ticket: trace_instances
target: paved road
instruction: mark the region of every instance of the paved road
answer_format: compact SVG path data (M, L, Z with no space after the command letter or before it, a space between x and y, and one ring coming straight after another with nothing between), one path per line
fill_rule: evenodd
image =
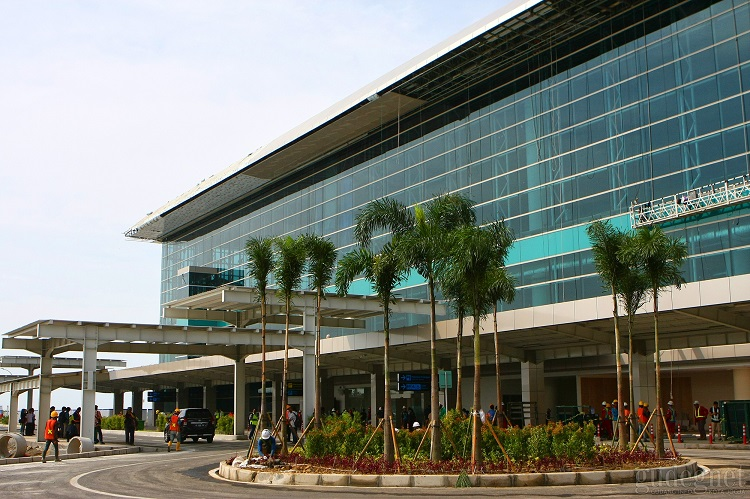
M166 453L158 433L138 432L135 441L157 452L68 460L58 463L29 463L0 466L0 496L42 496L46 498L94 497L155 498L171 497L188 498L220 497L227 498L258 496L315 499L343 499L367 496L402 498L498 497L498 489L413 489L387 488L369 489L342 487L294 487L268 486L230 482L210 477L210 471L216 468L220 460L246 452L247 441L225 440L219 437L211 444L186 442L179 453ZM710 466L711 472L701 477L666 483L592 486L514 488L502 489L502 495L508 497L592 497L609 496L632 497L648 495L683 494L700 497L713 497L729 495L736 497L750 497L750 450L700 449L685 449L684 454Z

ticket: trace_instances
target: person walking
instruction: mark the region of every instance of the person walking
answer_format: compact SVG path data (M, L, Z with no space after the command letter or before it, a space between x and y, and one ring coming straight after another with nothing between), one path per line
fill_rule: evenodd
M97 444L99 443L104 444L103 438L102 427L102 414L98 409L98 405L95 405L95 418L94 439L94 443Z
M36 416L34 408L29 408L26 414L25 430L24 435L29 436L34 436Z
M135 429L137 425L137 418L132 411L132 407L128 407L126 413L124 417L124 422L125 436L126 444L130 445L134 445L134 437Z
M667 404L667 409L665 415L667 426L668 431L671 437L675 435L676 425L676 412L674 408L673 400L669 400Z
M175 409L169 420L169 438L167 448L168 452L172 451L171 450L171 446L172 442L176 442L175 450L180 452L181 438L181 430L179 417L180 409L176 408Z
M721 422L720 409L718 401L714 401L712 407L710 408L711 426L712 437L714 441L722 440L721 433Z
M257 409L253 408L248 418L249 422L249 428L248 439L252 441L255 432L259 422L259 415Z
M286 405L286 414L285 414L287 429L287 438L291 440L291 443L296 444L298 439L297 430L297 421L298 415L290 405Z
M707 416L708 418L709 413L708 409L701 405L697 399L694 403L694 416L695 422L699 432L699 440L706 440L706 431L705 427Z
M80 436L81 420L81 409L79 406L74 412L72 416L72 420L74 428L74 435L72 436Z
M45 429L45 447L42 456L42 462L46 464L46 455L51 444L54 447L55 459L56 462L60 462L59 454L58 429L58 412L53 410L50 414L50 419L47 421Z

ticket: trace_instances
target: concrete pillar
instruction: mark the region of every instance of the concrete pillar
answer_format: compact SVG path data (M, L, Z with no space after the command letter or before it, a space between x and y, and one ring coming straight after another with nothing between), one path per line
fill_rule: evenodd
M272 395L271 406L271 412L272 424L275 426L281 414L282 408L280 407L282 400L281 391L283 384L283 376L280 374L275 374L271 376L271 391Z
M113 393L114 400L113 407L114 414L124 414L124 392L119 390L118 390Z
M212 384L211 380L206 380L204 383L204 396L203 398L204 402L203 406L209 409L214 414L216 410L216 392Z
M636 410L639 401L648 402L651 409L656 407L656 392L655 388L656 384L654 354L643 354L635 353L632 355L633 383L633 396L634 400L631 403L632 410Z
M19 415L18 398L20 394L14 391L11 384L10 401L9 411L8 432L11 433L16 433L19 429L18 419Z
M187 387L183 386L177 387L176 403L176 407L182 409L180 408L188 407L189 403L189 391Z
M94 339L84 339L83 344L82 387L81 422L81 436L88 438L93 442L94 438L95 395L96 393L96 365L98 342Z
M529 362L521 362L521 381L522 401L531 403L531 411L524 411L524 420L526 425L540 423L539 415L544 413L547 406L545 394L544 375L544 362L535 363ZM535 410L536 414L531 413Z
M314 413L315 407L315 351L314 347L305 347L302 349L303 353L303 395L301 411L301 415L303 418L303 423L306 427L308 421Z
M235 360L234 371L234 434L236 438L244 437L245 422L247 418L247 391L246 387L247 379L246 371L245 356L241 356L240 358Z
M53 358L42 355L40 364L39 383L39 408L37 412L37 441L41 442L45 441L45 436L44 431L38 430L44 426L49 418L51 401L52 381L51 377L52 373L52 366Z
M371 424L375 426L378 424L377 418L378 410L379 408L383 407L385 395L384 387L385 381L382 366L376 366L376 371L370 374L371 407Z
M139 420L143 418L143 390L137 389L132 391L132 404L133 412Z
M29 389L26 393L26 403L25 407L26 409L34 407L33 396L33 390ZM27 368L27 376L29 377L33 375L34 368Z

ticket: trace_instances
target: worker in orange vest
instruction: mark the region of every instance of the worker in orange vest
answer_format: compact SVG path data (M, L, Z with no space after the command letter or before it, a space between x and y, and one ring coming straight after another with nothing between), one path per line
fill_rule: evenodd
M46 444L42 456L42 462L46 464L46 455L49 449L50 445L54 446L55 458L55 462L60 462L59 453L59 447L57 429L58 412L53 410L50 414L50 419L47 421L45 431L45 438Z
M180 450L181 441L180 428L180 422L179 418L180 410L176 407L173 413L169 420L169 429L168 448L168 452L172 451L171 450L171 446L172 442L176 442L176 451Z

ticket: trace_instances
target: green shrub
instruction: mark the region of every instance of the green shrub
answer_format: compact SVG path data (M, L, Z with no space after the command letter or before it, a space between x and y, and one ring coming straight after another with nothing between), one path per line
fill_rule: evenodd
M159 412L157 415L156 419L155 426L157 430L163 430L168 422L168 418L169 414L164 412Z
M102 429L117 430L124 430L124 415L111 415L113 416L103 417L102 420Z
M529 435L527 442L528 459L539 460L552 456L552 444L551 425L527 427Z
M7 414L0 417L0 424L7 425L8 425L9 417Z
M216 422L216 433L221 434L234 434L234 419L232 415L222 413Z

